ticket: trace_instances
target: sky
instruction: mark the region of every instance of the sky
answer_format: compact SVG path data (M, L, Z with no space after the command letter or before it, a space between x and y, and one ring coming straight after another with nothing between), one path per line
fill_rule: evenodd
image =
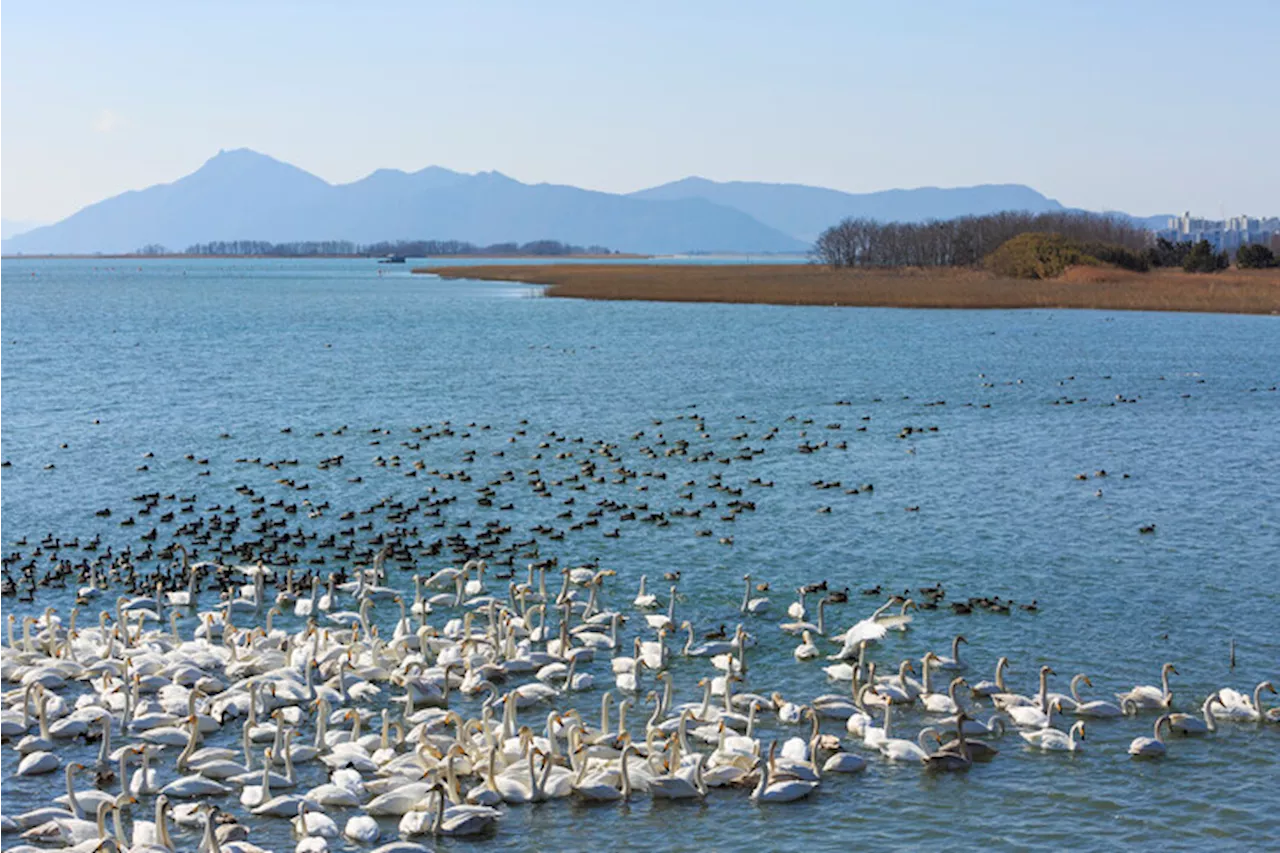
M7 220L54 221L105 197L182 177L222 149L249 147L341 184L384 166L413 171L433 163L466 172L495 169L524 181L563 183L608 191L631 191L694 174L714 179L805 183L858 192L900 187L1024 183L1070 206L1147 215L1189 210L1200 216L1280 214L1280 111L1280 1L1238 0L1227 5L1129 0L1050 2L644 2L305 2L61 2L6 0L0 8L0 211Z

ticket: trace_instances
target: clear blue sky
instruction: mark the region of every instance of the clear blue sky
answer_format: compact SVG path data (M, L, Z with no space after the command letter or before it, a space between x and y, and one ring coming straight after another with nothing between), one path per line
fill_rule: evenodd
M1069 205L1150 214L1190 209L1202 215L1280 213L1280 1L1238 0L1225 4L1123 0L1054 2L570 3L91 2L6 1L1 10L3 217L52 221L102 197L186 175L221 148L251 147L340 183L381 167L415 170L432 163L466 171L496 169L525 181L566 183L625 192L696 173L710 178L803 182L853 191L998 182L1026 183Z

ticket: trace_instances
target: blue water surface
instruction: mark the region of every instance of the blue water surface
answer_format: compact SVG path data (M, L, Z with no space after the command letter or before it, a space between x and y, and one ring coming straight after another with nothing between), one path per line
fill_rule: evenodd
M803 700L842 688L790 654L797 641L777 629L798 584L820 580L851 591L849 603L827 607L828 626L842 631L881 603L860 590L880 584L886 593L944 583L950 600L992 595L1038 604L1038 613L925 612L874 651L882 668L967 636L970 681L990 677L997 656L1011 658L1010 684L1031 693L1040 664L1053 665L1057 690L1077 671L1091 675L1090 699L1158 681L1162 662L1176 663L1175 705L1192 712L1213 689L1280 679L1280 391L1280 327L1272 317L1090 311L947 311L557 300L525 285L443 280L361 260L4 261L2 370L3 552L28 552L46 535L137 550L150 521L122 529L133 495L154 491L197 496L195 514L161 527L161 538L214 504L247 503L234 489L246 483L272 501L330 503L330 511L289 515L288 526L325 535L349 526L337 514L381 501L458 494L424 541L500 521L522 539L538 523L564 529L604 498L657 510L718 504L662 527L605 514L598 525L540 542L541 555L616 569L604 597L627 612L641 573L666 604L664 572L681 571L676 614L702 632L737 621L744 573L771 584L771 612L744 620L758 639L745 689ZM1273 846L1280 795L1280 727L1225 723L1217 735L1172 743L1163 762L1132 762L1125 747L1152 719L1091 722L1085 752L1073 757L1029 752L1014 733L999 741L1001 756L962 775L939 777L873 760L866 774L826 780L816 796L791 806L755 807L741 790L716 790L703 805L652 802L588 808L568 801L509 808L494 837L440 847L523 849L804 849L1074 846L1255 849ZM5 814L41 805L62 777L14 778L15 751L2 749ZM528 489L533 468L546 480L571 476L590 458L606 481L541 500ZM603 655L591 667L598 687L563 701L592 718L612 674ZM3 600L6 615L69 608L71 591L43 590L32 604ZM677 702L695 700L706 661L676 661ZM286 821L255 827L255 843L292 850ZM653 475L621 479L592 443L613 444L628 469ZM709 487L718 480L757 507L724 521L729 494ZM476 504L476 488L514 472L490 508ZM244 458L299 460L285 472L235 461ZM416 426L454 430L410 449ZM762 737L804 733L763 719ZM411 572L392 568L389 579L412 595ZM423 575L451 563L447 553L415 567ZM467 470L472 481L442 480L430 472ZM900 722L908 737L926 721L914 712ZM92 759L96 745L71 745L65 755ZM319 471L320 459L342 454L344 466ZM394 607L379 605L379 624L393 624ZM319 765L301 771L311 785L323 780ZM391 529L383 514L357 517ZM626 626L627 648L643 618ZM150 820L149 796L134 811ZM664 455L682 439L689 453Z

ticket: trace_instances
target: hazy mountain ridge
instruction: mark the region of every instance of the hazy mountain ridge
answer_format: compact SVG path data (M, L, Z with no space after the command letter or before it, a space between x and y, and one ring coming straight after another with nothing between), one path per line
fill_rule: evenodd
M925 188L856 194L807 185L712 181L694 177L628 194L614 194L555 184L526 184L495 171L468 174L433 165L415 172L381 168L354 182L335 185L297 167L247 149L220 152L194 172L172 182L127 192L88 206L60 222L33 229L3 241L4 253L75 254L130 252L150 243L180 251L192 244L217 240L260 240L274 242L339 239L362 243L400 239L456 239L481 244L552 239L579 245L600 245L627 252L674 253L689 251L803 252L823 229L849 216L909 221L1011 210L1048 211L1065 209L1058 202L1022 185L987 185L954 189Z
M151 243L179 251L199 241L248 239L276 242L335 239L363 242L407 238L461 239L480 244L548 238L581 245L602 245L622 251L668 253L699 249L784 252L805 251L807 244L764 225L744 213L700 199L648 200L551 184L528 185L493 171L468 175L433 166L413 173L384 169L349 184L333 185L303 170L258 153L244 149L220 153L195 172L173 182L127 192L89 206L66 219L4 241L6 254L128 252Z
M6 239L26 232L46 224L43 222L32 220L17 220L4 218L0 220L0 240Z
M972 187L897 189L858 194L807 185L752 182L715 182L695 176L633 193L632 197L652 199L702 198L741 210L770 226L810 243L824 230L844 218L863 217L877 220L910 222L1018 210L1036 213L1063 210L1062 204L1022 185L981 185Z

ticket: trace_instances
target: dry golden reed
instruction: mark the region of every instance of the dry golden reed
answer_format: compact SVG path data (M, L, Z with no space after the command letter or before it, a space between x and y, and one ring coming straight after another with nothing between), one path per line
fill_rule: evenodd
M548 285L548 296L586 299L922 308L1060 308L1262 314L1280 314L1280 270L1231 270L1212 275L1160 269L1144 274L1109 268L1074 267L1057 279L1032 281L998 277L988 271L967 268L833 269L813 264L675 265L643 264L555 264L539 266L523 265L445 266L414 269L444 277L527 282Z

